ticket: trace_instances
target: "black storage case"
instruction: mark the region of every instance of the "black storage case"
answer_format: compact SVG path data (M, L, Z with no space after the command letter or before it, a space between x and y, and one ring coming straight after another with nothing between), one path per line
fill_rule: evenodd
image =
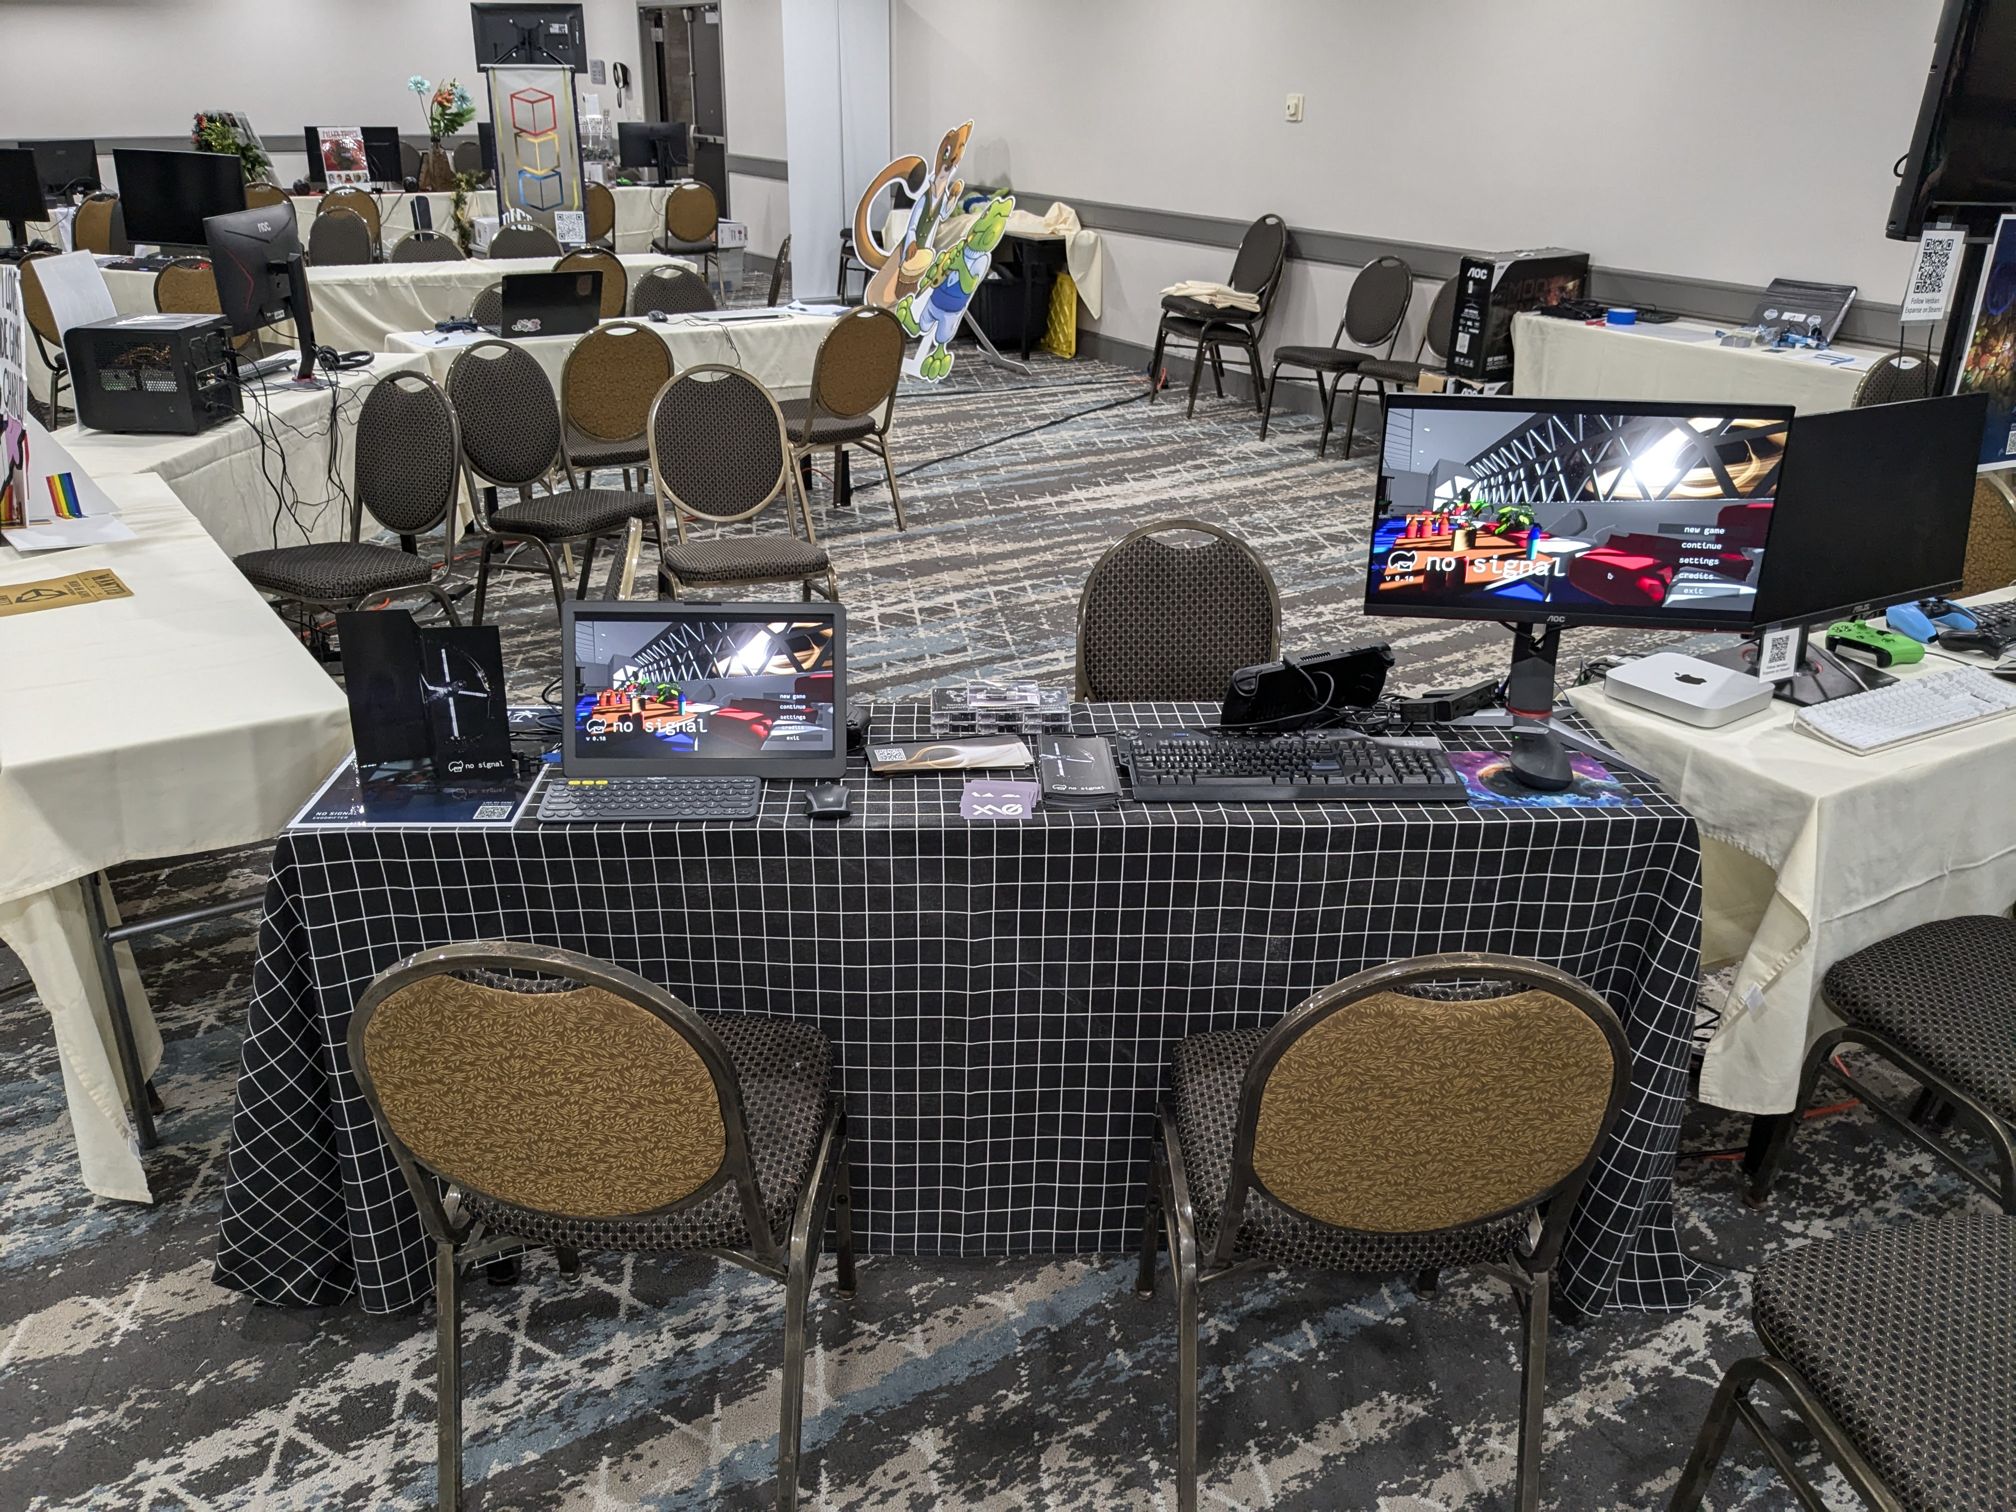
M241 394L234 380L230 326L221 316L194 314L126 315L70 328L64 344L79 423L91 429L114 433L195 434L241 414Z

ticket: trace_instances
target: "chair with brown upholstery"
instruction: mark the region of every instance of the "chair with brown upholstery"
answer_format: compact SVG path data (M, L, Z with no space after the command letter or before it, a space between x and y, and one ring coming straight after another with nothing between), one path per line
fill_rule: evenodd
M374 261L374 237L370 226L361 216L345 206L331 207L325 204L310 224L307 252L309 263L316 267L367 265Z
M487 183L490 178L490 171L483 159L480 140L465 140L456 145L452 154L451 166L457 175L469 174L476 175L481 182Z
M233 560L252 585L278 603L298 603L322 610L351 609L380 598L433 597L451 625L460 623L452 602L432 576L428 560L419 553L419 538L442 530L442 555L448 555L453 529L448 525L459 488L456 415L443 390L424 374L401 372L387 376L370 389L359 411L354 434L354 475L347 540L284 546L241 554ZM377 524L400 537L400 547L361 540L361 524L367 512Z
M598 272L602 275L599 318L605 320L622 316L626 312L628 297L628 275L624 264L614 252L598 247L584 247L568 253L553 265L556 272Z
M88 196L79 207L72 225L72 244L75 250L110 256L131 254L132 246L124 227L123 214L118 195L102 191Z
M401 138L399 142L400 175L403 182L409 180L417 182L422 172L422 156L420 150L411 142Z
M1218 526L1185 518L1139 526L1106 551L1088 574L1078 608L1076 697L1089 701L1218 700L1224 696L1232 673L1243 667L1273 661L1279 656L1280 599L1269 569L1245 542ZM1162 538L1181 531L1205 536L1203 544L1182 546Z
M467 256L454 238L432 230L416 229L403 236L392 248L388 260L395 264L463 261Z
M1329 347L1287 345L1276 348L1268 384L1260 436L1266 438L1283 368L1305 369L1316 386L1323 416L1319 442L1319 457L1326 455L1336 399L1344 377L1352 373L1365 359L1391 355L1412 297L1414 276L1406 263L1397 257L1383 256L1365 265L1352 281L1342 318ZM1346 430L1354 426L1360 390L1354 389Z
M627 486L629 470L649 462L648 431L652 402L675 373L670 348L647 324L616 320L584 334L569 351L561 376L564 447L569 465L585 478L599 468L623 468Z
M817 544L809 508L799 490L783 418L771 393L740 368L708 364L686 369L665 386L653 403L650 424L650 456L658 510L661 590L674 599L685 589L718 589L795 580L808 601L815 586L830 600L838 602L837 578L826 551ZM791 534L718 534L704 542L688 539L688 519L718 526L751 522L781 500ZM805 537L798 540L789 518L794 499L803 512Z
M492 259L537 258L558 259L562 253L561 245L552 232L543 226L535 224L505 225L491 237L485 254Z
M1262 409L1264 383L1259 346L1272 303L1279 292L1288 244L1288 229L1280 216L1268 214L1251 223L1244 234L1227 281L1229 288L1256 297L1258 310L1219 306L1184 296L1165 296L1150 367L1150 402L1154 400L1171 338L1192 348L1193 368L1189 384L1188 414L1193 414L1199 381L1205 362L1210 362L1218 395L1223 396L1223 349L1233 347L1244 356L1251 374L1256 412Z
M1489 1264L1510 1281L1524 1312L1524 1378L1518 1415L1517 1507L1538 1509L1549 1290L1569 1219L1628 1085L1630 1052L1615 1012L1583 982L1538 962L1487 954L1425 956L1359 973L1317 992L1272 1027L1191 1036L1175 1045L1158 1135L1153 1136L1138 1291L1152 1296L1158 1241L1166 1237L1178 1299L1178 1508L1196 1507L1199 1288L1256 1265L1417 1276L1430 1291L1441 1268ZM1536 1240L1527 1241L1536 1212L1542 1215Z
M375 195L354 185L344 185L327 191L320 200L319 212L324 213L334 209L344 209L356 214L366 223L374 251L382 241L383 233L380 206Z
M245 187L246 208L274 207L288 203L288 197L281 187L268 181L261 180L248 183Z
M808 397L781 403L795 458L804 467L813 453L830 450L835 457L836 477L842 474L842 450L850 445L871 449L880 458L890 490L898 530L908 528L887 442L907 338L898 319L886 309L866 306L854 308L836 320L823 339L815 361Z
M787 234L783 239L773 262L766 303L770 307L774 307L779 303L781 292L790 272L791 237Z
M616 225L616 202L612 190L605 184L590 179L584 186L584 209L586 220L586 237L589 244L610 247L613 251Z
M631 288L629 313L634 316L647 316L655 311L667 314L703 313L717 308L715 299L705 280L692 269L681 265L665 265L647 270Z
M201 257L176 258L157 272L153 286L153 297L156 310L162 313L189 314L222 314L222 308L214 272L210 263Z
M544 560L558 611L567 598L558 563L563 548L581 547L579 595L586 598L598 541L626 533L630 521L654 519L654 500L646 493L586 486L565 462L559 410L552 384L540 364L523 346L495 338L478 341L457 354L445 384L458 419L464 479L477 529L482 538L473 622L482 623L493 554L500 548L523 541L535 547ZM491 503L499 487L516 489L516 501L499 507ZM567 482L564 491L553 487L556 472Z
M1414 358L1369 357L1357 364L1344 455L1350 457L1355 440L1355 419L1359 397L1365 382L1372 382L1379 394L1382 408L1389 384L1400 387L1417 385L1424 374L1442 368L1453 346L1458 277L1452 275L1439 289L1429 309L1427 321Z
M753 1014L700 1014L642 976L567 950L507 943L467 943L426 950L381 973L358 998L348 1028L349 1066L420 1211L433 1246L437 1321L438 1507L454 1512L462 1496L461 1274L521 1245L549 1245L565 1252L708 1253L783 1284L785 1333L776 1505L785 1512L797 1506L808 1304L830 1215L836 1230L836 1291L851 1298L856 1288L845 1119L831 1085L832 1048L815 1025Z
M1800 1450L1780 1436L1749 1396L1760 1384L1773 1389L1862 1502L1880 1512L2005 1512L2016 1505L2016 1217L1978 1214L1885 1226L1807 1244L1759 1264L1752 1278L1752 1320L1765 1353L1737 1360L1724 1377L1672 1496L1670 1512L1698 1510L1738 1418L1750 1428L1803 1509L1833 1506L1799 1472ZM1753 1477L1722 1506L1763 1505Z
M68 381L68 371L62 337L35 268L35 263L44 257L59 255L52 253L41 253L26 257L18 264L24 317L39 354L49 373L48 403L48 429L59 429L60 419L58 408L60 392Z
M717 262L719 212L714 193L706 184L688 179L671 187L664 204L662 234L651 243L654 250L670 254L698 254L701 260L703 278L709 265Z

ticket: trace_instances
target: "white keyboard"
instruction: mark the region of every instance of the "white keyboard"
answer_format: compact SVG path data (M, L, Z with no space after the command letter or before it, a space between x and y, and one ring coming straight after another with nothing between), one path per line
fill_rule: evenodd
M1865 755L2016 711L2016 685L1976 667L1956 667L1898 681L1894 684L1798 710L1794 727L1854 754Z

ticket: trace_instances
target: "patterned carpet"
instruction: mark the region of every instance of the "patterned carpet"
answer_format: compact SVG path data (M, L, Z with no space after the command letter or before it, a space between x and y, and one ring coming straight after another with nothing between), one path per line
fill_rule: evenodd
M164 1147L148 1161L160 1202L151 1210L91 1201L76 1184L54 1051L32 995L0 1009L0 1508L371 1508L432 1503L433 1344L429 1318L256 1308L209 1281L226 1128L251 961L252 920L234 918L140 951L166 1039ZM1047 361L1021 380L964 355L950 382L904 398L896 445L911 530L895 533L885 490L864 477L852 510L819 506L853 618L856 674L868 688L908 691L980 671L1067 678L1077 589L1095 553L1135 523L1188 515L1228 525L1256 545L1280 579L1290 649L1328 647L1374 629L1399 653L1398 686L1423 689L1487 677L1505 664L1505 634L1489 624L1359 620L1370 474L1360 458L1315 460L1313 422L1289 417L1261 444L1251 410L1231 401L1147 403L1140 375L1105 365ZM803 1503L817 1509L1173 1509L1173 1298L1137 1299L1126 1256L1037 1262L863 1261L858 1299L814 1293ZM469 1504L487 1508L760 1508L771 1500L782 1323L778 1288L711 1262L593 1257L575 1278L536 1256L517 1286L474 1286L466 1349ZM1430 1298L1397 1281L1255 1275L1207 1298L1204 1340L1204 1506L1222 1509L1472 1509L1510 1506L1518 1336L1507 1290L1488 1275L1456 1273ZM1746 1268L1784 1247L1880 1221L1965 1208L1964 1189L1857 1110L1809 1123L1771 1209L1748 1211L1725 1159L1684 1160L1678 1201L1684 1242L1730 1275L1682 1317L1610 1316L1554 1335L1546 1500L1563 1509L1661 1506L1722 1369L1751 1347ZM222 898L257 886L266 858L261 849L127 869L118 885L132 907ZM542 579L510 576L501 613L517 696L536 699L557 668L557 639ZM1711 1505L1755 1510L1796 1504L1740 1437ZM1686 1131L1686 1149L1717 1152L1742 1141L1742 1121L1701 1114ZM1642 632L1571 634L1568 661L1653 643Z

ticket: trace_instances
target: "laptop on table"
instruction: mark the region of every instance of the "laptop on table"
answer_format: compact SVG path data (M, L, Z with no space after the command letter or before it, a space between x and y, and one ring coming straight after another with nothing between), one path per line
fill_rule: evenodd
M506 274L501 280L502 317L499 326L487 328L491 334L509 338L584 334L600 322L602 273L598 270Z
M562 772L548 779L537 815L542 822L675 821L754 818L765 777L830 779L846 770L844 610L840 605L590 601L568 603L563 611Z

